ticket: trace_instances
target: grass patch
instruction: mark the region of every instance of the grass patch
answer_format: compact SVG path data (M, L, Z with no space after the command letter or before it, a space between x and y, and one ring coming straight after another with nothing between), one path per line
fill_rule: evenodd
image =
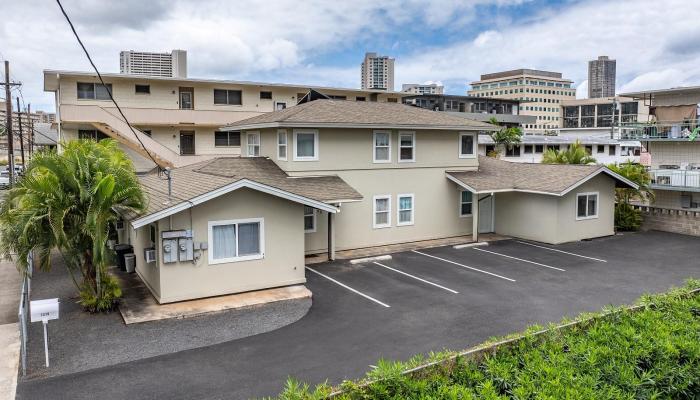
M642 297L634 308L607 309L597 314L586 314L562 323L581 322L558 329L553 325L542 334L542 327L531 327L524 333L494 340L488 343L507 342L492 350L467 354L448 351L414 358L405 362L389 362L382 359L364 380L343 382L338 389L325 384L313 388L290 379L278 399L293 400L322 399L341 389L333 398L342 400L380 399L700 399L700 294L692 291L700 288L700 280L689 280L685 287L664 294ZM416 368L431 363L428 367Z

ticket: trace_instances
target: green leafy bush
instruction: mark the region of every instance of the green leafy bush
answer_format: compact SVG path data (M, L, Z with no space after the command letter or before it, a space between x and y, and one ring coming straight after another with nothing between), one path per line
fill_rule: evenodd
M427 360L418 357L404 363L380 361L363 382L343 382L340 388L344 391L334 398L347 400L367 399L700 399L700 294L690 291L700 287L700 280L690 280L685 288L674 290L664 295L646 296L640 300L638 310L614 309L607 314L579 316L580 324L564 329L551 329L540 335L532 335L534 329L528 330L523 339L499 348L496 352L479 360L468 359L449 352L433 355ZM326 398L334 389L324 383L314 390L291 379L278 399L305 400ZM442 362L410 375L401 373L421 363L438 360Z
M85 310L92 313L113 311L118 304L118 302L122 295L122 291L116 278L109 274L103 274L101 277L102 296L97 297L93 286L87 283L82 284L79 291L80 299L78 302Z
M641 211L636 209L631 205L627 203L616 203L614 211L614 219L616 228L625 231L635 231L639 229L642 223L642 216Z

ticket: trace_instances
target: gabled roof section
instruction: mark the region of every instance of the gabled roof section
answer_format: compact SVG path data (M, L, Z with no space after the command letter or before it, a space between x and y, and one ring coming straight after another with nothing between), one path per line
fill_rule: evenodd
M172 191L168 196L168 181L165 176L154 173L139 177L142 188L148 199L148 208L144 214L132 217L132 227L137 228L184 210L240 188L249 188L300 203L329 212L334 213L339 210L332 204L362 200L362 196L338 176L290 177L271 160L263 157L246 158L236 157L224 157L170 170Z
M601 173L607 174L616 180L616 187L637 188L637 185L602 165L578 165L513 163L496 159L490 157L480 156L478 171L446 171L447 178L453 181L464 188L475 193L507 192L511 191L535 193L558 196L562 196Z
M268 113L246 119L229 124L219 130L257 129L275 127L334 127L367 128L432 129L459 130L474 130L493 131L501 128L486 123L454 116L448 114L397 103L336 100L318 99L281 110Z

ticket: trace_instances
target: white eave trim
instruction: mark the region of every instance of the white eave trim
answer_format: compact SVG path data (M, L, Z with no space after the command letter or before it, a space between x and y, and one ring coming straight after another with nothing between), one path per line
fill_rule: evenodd
M191 199L182 202L173 206L146 216L130 221L134 230L192 207L241 188L248 188L269 194L331 213L337 213L339 210L335 207L324 202L317 201L303 196L298 195L267 185L245 179L229 184Z
M559 197L564 195L562 194L548 192L532 190L521 189L513 188L500 189L482 190L477 190L468 185L455 177L451 176L449 172L446 172L446 177L450 180L454 182L461 187L475 194L489 194L494 193L515 192L537 194L555 196Z
M603 166L583 179L577 182L566 189L561 193L562 196L565 195L583 184L597 176L601 173L605 173L614 179L618 180L626 184L632 188L638 189L638 185L624 177L618 174Z
M408 130L444 130L475 131L493 131L497 129L486 126L482 127L477 127L465 125L440 125L436 126L430 125L400 125L378 124L364 124L342 123L305 123L283 122L272 122L268 123L261 123L233 126L224 126L218 129L220 131L230 131L253 130L272 128L341 128L364 129L385 129Z

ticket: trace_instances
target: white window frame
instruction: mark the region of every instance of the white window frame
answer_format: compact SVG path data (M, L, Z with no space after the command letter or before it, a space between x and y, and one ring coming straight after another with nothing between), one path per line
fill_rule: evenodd
M416 137L415 132L411 131L399 131L398 142L398 148L397 159L399 163L404 163L415 162L416 158ZM405 160L401 158L401 148L412 148L412 159L405 159ZM412 143L411 146L402 146L401 141L401 136L411 136Z
M307 230L305 226L304 227L304 232L307 233L312 233L316 232L317 226L317 217L316 212L317 212L315 208L308 206L309 207L311 208L312 212L312 214L308 214L304 213L304 221L308 215L313 217L313 228ZM307 206L305 206L304 205L304 210L305 210Z
M391 219L392 221L391 214L391 195L377 195L373 197L373 209L372 218L373 228L376 229L388 228L391 227ZM376 206L377 204L377 200L381 199L386 199L388 208L386 212L387 214L387 223L383 224L377 224L376 221L377 221L376 216L378 211Z
M208 221L208 260L210 265L229 263L262 259L265 257L265 251L264 218L251 218L247 219L225 220ZM247 223L259 223L259 254L232 257L219 259L214 259L213 226L229 225L236 225L236 232L235 253L238 254L238 248L239 232L238 225Z
M391 163L392 143L392 132L389 130L377 130L373 131L372 142L372 155L373 163ZM378 134L388 134L388 149L387 153L389 158L385 160L378 160L376 157L377 151L376 153L377 148L376 143L376 138Z
M575 203L575 212L576 220L584 220L595 219L599 218L600 199L599 192L585 192L581 193L577 193ZM587 197L586 198L586 214L588 214L588 196L596 196L596 207L594 215L588 215L581 217L578 214L578 205L579 197L583 196Z
M474 203L475 194L467 190L462 190L458 191L458 213L459 217L469 217L473 216L474 206L473 207ZM472 200L469 204L473 205L472 206L471 210L472 212L468 214L463 214L462 211L462 205L468 203L463 202L462 199L462 193L465 192L471 193L472 199Z
M283 161L287 161L288 159L288 137L287 130L285 129L279 129L277 132L277 159ZM284 157L280 156L280 151L283 146L284 148ZM280 140L283 136L284 138L284 144L281 143Z
M465 132L460 132L459 136L458 145L458 152L459 158L463 159L476 158L477 148L478 147L477 142L477 136L475 133ZM472 154L462 154L462 138L465 136L472 136L473 142L472 150Z
M397 203L396 226L405 226L414 225L415 217L415 194L397 194ZM410 207L411 214L410 221L405 222L401 222L400 215L401 211L407 211L401 209L400 205L401 203L401 199L406 197L411 198L411 209Z
M293 161L319 161L319 134L318 130L300 129L295 129L293 132ZM299 134L314 134L314 156L310 157L303 156L302 158L297 155L297 138Z
M261 155L261 138L260 133L259 131L256 131L252 132L247 132L246 135L246 153L247 157L257 157ZM251 154L251 146L257 146L258 150L258 154L257 155ZM250 142L250 138L252 137L257 137L257 144L251 144Z

